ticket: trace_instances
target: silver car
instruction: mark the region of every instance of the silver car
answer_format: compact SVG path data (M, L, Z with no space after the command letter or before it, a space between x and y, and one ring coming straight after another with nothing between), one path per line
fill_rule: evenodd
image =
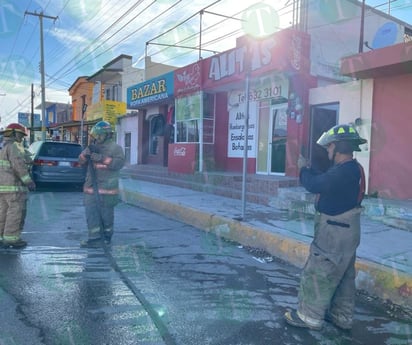
M33 162L32 169L32 174L35 184L44 183L76 184L79 185L85 182L86 169L79 164L78 157L82 150L81 144L67 142L53 141L38 141L31 144L28 149L30 151Z

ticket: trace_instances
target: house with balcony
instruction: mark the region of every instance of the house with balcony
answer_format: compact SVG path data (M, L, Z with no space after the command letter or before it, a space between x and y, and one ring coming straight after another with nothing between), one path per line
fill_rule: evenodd
M98 71L92 75L79 77L69 89L70 94L72 98L73 110L73 118L77 123L77 130L79 141L84 145L88 145L88 134L95 123L101 120L107 121L115 128L118 122L118 118L126 114L126 90L129 85L136 80L142 80L144 76L143 71L132 66L132 56L122 54L106 64Z
M64 103L56 102L46 101L45 108L45 122L44 127L47 129L46 136L47 139L58 140L71 141L76 142L76 134L71 131L72 125L76 126L76 123L73 123L73 112L72 105L68 103ZM36 140L40 138L39 131L35 131L33 140ZM36 107L36 109L41 109L41 104ZM37 129L41 129L38 126Z
M72 100L72 106L73 110L72 119L73 122L71 124L67 124L66 128L70 131L75 139L75 141L83 145L83 144L87 142L87 137L89 122L88 122L85 114L87 109L87 104L91 103L93 87L93 83L92 83L87 80L87 76L82 76L77 78L75 82L72 84L68 90Z

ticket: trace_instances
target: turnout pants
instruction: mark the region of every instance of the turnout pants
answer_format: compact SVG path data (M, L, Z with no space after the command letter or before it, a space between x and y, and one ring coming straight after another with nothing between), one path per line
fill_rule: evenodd
M310 247L310 253L302 274L298 297L299 301L298 312L300 316L315 324L321 324L327 312L335 319L346 325L352 325L355 294L355 270L356 250L360 242L360 220L361 208L356 208L336 216L331 216L317 213L315 220L315 229L314 239Z
M99 204L95 195L84 194L84 200L89 239L97 239L101 238L100 226L104 227L103 228L103 235L105 239L110 239L113 234L114 214L114 208L118 202L118 195L105 195L101 194L99 197L101 203Z
M20 239L20 235L23 230L27 207L27 193L21 192L17 193L0 193L0 239L10 242L14 242Z

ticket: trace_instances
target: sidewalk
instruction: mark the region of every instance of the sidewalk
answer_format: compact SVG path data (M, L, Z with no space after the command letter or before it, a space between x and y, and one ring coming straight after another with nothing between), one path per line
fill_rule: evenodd
M127 178L120 179L121 199L125 202L142 207L216 234L244 245L263 249L272 255L299 267L303 267L313 235L313 217L296 212L290 212L272 207L250 203L246 203L244 219L240 220L242 213L242 201L202 192L167 185L159 184ZM395 228L362 215L361 225L362 231L361 243L357 252L357 288L412 310L412 232Z

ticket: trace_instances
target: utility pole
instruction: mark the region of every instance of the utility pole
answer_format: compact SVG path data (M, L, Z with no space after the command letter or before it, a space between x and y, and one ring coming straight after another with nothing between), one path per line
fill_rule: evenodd
M31 15L39 17L40 23L40 43L41 57L40 62L41 84L41 94L42 98L41 102L42 120L42 140L45 141L46 139L46 129L45 125L46 121L45 106L45 80L44 57L44 51L43 28L43 18L52 19L55 21L59 18L57 17L49 16L44 14L41 12L39 13L35 12L31 12L25 11L25 15Z
M84 117L87 110L88 105L86 103L86 95L83 95L82 98L82 109L81 120L80 137L80 143L83 148L84 142Z
M31 127L30 134L30 144L34 142L34 86L32 82L31 87L31 119L30 123Z

